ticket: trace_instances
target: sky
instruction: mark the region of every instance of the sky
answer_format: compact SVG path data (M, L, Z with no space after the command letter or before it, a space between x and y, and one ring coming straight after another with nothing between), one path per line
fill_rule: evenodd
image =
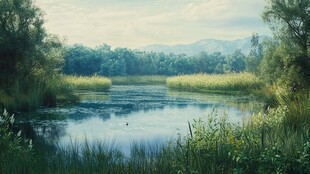
M262 21L260 16L264 8L265 0L86 0L36 0L35 3L44 13L45 23L44 25L49 33L56 34L60 37L65 39L67 44L73 44L78 43L93 47L106 43L114 48L119 47L125 47L133 49L137 49L150 44L165 44L169 45L180 44L188 44L203 39L209 39L232 40L250 37L253 33L257 33L261 35L270 35L270 31L267 26Z

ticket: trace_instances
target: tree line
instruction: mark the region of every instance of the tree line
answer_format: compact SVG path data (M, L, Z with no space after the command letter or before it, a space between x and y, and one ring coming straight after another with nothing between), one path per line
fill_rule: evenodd
M252 52L248 55L243 54L241 50L237 49L232 55L224 55L219 52L209 53L205 52L201 52L195 56L188 56L184 54L168 54L152 52L148 52L137 50L133 50L125 48L116 48L113 51L109 45L105 44L92 48L79 44L67 47L66 52L64 57L65 63L63 70L64 74L88 76L92 75L115 76L138 75L168 75L191 74L198 73L219 74L235 72L241 72L246 70L255 72L257 67L257 63L259 63L262 57L262 52L261 45L258 41L259 37L256 33L252 39Z

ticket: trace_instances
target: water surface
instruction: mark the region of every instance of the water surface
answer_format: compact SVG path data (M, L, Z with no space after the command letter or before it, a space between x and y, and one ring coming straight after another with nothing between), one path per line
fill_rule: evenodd
M113 86L109 92L80 92L81 101L76 105L51 108L42 108L33 113L29 116L26 124L33 128L33 133L44 138L48 141L62 145L66 145L73 141L82 142L87 138L88 142L105 141L113 142L126 153L129 151L130 145L133 141L166 141L177 136L179 134L183 136L189 134L188 121L192 123L194 119L205 118L215 107L221 116L224 112L229 115L229 120L236 123L249 116L255 111L259 110L261 106L259 102L255 101L254 97L248 96L234 96L216 95L171 91L164 86Z

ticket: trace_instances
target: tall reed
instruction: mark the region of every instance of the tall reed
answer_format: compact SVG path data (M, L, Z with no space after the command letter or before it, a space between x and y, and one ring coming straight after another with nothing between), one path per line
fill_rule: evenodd
M253 90L261 89L264 85L262 81L257 77L252 74L248 73L233 73L235 74L212 75L205 74L185 75L167 78L167 86L172 89L191 91L200 92L218 92L223 93L236 92L245 92Z
M88 77L78 76L65 76L64 79L66 83L67 83L69 88L76 90L82 90L101 91L108 91L110 88L111 84L111 80L105 77L97 76Z

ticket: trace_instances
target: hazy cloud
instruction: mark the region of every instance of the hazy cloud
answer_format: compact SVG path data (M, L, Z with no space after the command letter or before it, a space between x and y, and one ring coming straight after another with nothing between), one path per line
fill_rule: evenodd
M226 39L235 39L250 36L254 31L263 34L268 33L267 27L262 24L259 16L265 3L261 0L198 0L194 1L182 0L116 0L91 0L87 1L77 0L39 0L35 3L45 12L46 23L45 26L50 33L57 34L66 38L69 44L76 43L81 43L91 46L95 46L104 43L110 44L114 47L124 47L137 48L149 44L158 43L171 44L192 42L201 39L211 38Z

